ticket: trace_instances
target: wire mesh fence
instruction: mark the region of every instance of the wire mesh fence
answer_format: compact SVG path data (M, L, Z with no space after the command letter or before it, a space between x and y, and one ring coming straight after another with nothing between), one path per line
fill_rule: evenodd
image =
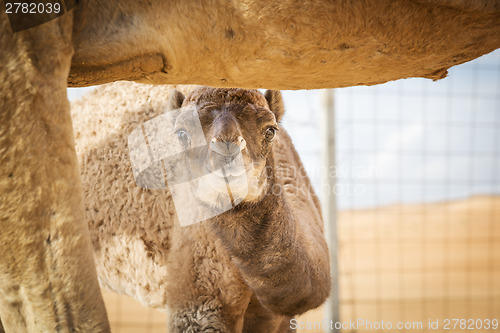
M453 69L449 78L436 82L419 79L403 80L376 87L358 87L341 90L337 95L338 169L348 171L338 177L340 187L354 190L338 197L341 212L339 217L341 314L343 319L363 322L354 331L386 331L390 329L405 331L431 331L435 328L457 331L477 330L500 315L500 196L500 51Z
M400 80L377 86L344 88L335 90L335 123L337 166L330 166L332 177L337 177L337 185L332 191L338 198L339 271L340 315L343 332L388 331L417 332L443 330L447 325L452 332L485 330L487 320L500 319L500 51L496 51L472 62L452 68L449 77L437 82L421 79ZM290 134L317 191L321 193L321 165L319 128L321 103L319 91L285 92L284 96L287 112L283 124ZM114 332L165 332L166 315L155 310L142 308L125 298L106 293L105 298ZM328 328L323 324L306 326L324 319L322 310L317 310L300 318L304 332L319 332ZM453 319L466 319L465 329L462 321L454 323Z
M338 200L340 309L344 332L385 331L431 331L436 328L455 331L480 330L500 314L500 100L500 52L497 51L470 63L451 69L449 78L437 82L421 79L402 80L372 87L355 87L336 90L336 142L337 164L330 173L338 179L334 192ZM319 147L303 140L319 128L316 117L318 113L316 104L307 114L290 119L288 129L299 143L298 148L317 189L321 189ZM317 93L301 93L312 95L315 101L319 100ZM318 312L317 320L323 319Z

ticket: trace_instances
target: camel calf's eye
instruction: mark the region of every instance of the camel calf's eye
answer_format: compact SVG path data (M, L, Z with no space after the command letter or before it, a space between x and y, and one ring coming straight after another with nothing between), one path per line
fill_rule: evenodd
M276 134L276 128L272 127L268 127L265 133L265 139L269 142L271 142L274 138Z
M177 137L178 139L181 144L186 145L189 143L189 136L185 131L181 129L181 130L176 131Z

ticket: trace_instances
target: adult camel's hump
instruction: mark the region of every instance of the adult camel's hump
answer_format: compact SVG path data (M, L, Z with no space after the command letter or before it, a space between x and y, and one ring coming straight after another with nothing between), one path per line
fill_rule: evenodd
M361 85L370 85L407 77L423 77L436 80L446 76L448 68L488 53L500 47L500 0L349 0L317 0L313 1L267 0L215 1L203 2L194 0L178 1L151 0L147 1L120 1L88 0L80 15L81 32L75 36L75 51L69 81L69 86L84 86L125 79L148 83L195 84L232 87L261 87L283 89L328 88Z

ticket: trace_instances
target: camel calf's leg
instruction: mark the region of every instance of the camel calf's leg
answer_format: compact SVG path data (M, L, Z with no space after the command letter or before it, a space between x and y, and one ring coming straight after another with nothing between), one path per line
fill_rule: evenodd
M88 231L84 222L80 184L74 148L71 121L66 93L66 82L72 54L71 36L72 24L72 14L67 14L60 18L29 30L12 33L5 13L0 13L0 128L0 317L6 332L106 332L110 330L97 280Z
M291 317L281 316L270 311L262 306L256 296L253 293L250 303L247 308L245 313L244 322L243 333L261 332L278 333L296 332L290 326L290 321Z
M166 283L167 289L167 303L169 328L168 332L173 333L195 332L232 333L242 332L244 313L251 296L251 292L245 284L235 267L229 261L222 247L213 234L206 225L201 223L184 227L173 227L172 240L167 266L169 271Z

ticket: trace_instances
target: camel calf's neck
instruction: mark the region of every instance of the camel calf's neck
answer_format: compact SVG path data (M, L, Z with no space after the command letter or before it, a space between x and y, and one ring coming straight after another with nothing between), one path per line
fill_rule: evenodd
M243 277L262 305L277 313L288 316L299 314L322 304L330 293L330 277L327 245L322 235L311 233L307 225L311 221L303 220L304 216L297 212L301 207L293 207L286 198L284 184L276 176L273 155L268 156L266 167L268 183L264 194L258 203L243 203L216 219L212 225L215 232L221 239L232 257L237 267L241 270Z

